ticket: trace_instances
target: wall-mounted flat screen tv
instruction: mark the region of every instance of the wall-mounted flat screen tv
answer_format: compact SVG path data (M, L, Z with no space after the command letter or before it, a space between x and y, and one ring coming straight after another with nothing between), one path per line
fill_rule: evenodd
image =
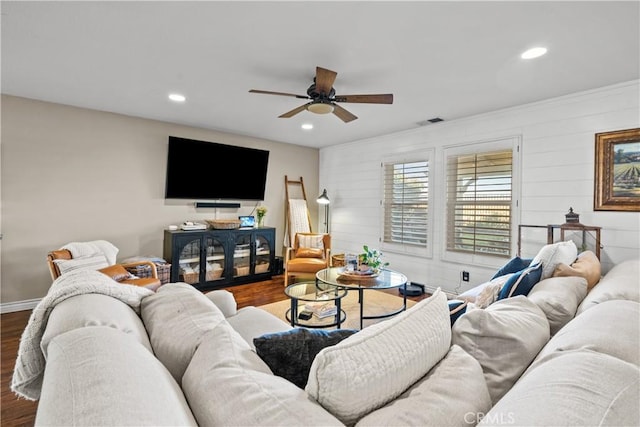
M168 145L168 156L166 176L165 199L200 199L213 200L217 199L236 200L264 200L264 196L267 176L269 151L190 139L173 136L169 136Z

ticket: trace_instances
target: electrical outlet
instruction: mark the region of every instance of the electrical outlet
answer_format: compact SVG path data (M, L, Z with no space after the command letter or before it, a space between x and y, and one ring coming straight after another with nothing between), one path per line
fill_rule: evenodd
M469 282L470 276L469 272L467 271L462 271L462 281L467 282Z

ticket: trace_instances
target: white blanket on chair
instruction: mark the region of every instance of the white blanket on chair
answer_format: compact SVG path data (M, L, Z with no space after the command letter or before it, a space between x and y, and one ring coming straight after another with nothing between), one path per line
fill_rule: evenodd
M60 249L66 249L70 251L73 258L80 258L90 256L96 254L103 254L106 258L110 266L116 264L116 259L119 249L109 242L105 240L94 240L96 241L82 242L72 242L65 245Z
M92 293L110 296L123 302L139 313L141 300L145 297L154 293L150 290L142 287L119 284L100 272L91 270L78 270L61 276L55 280L46 296L40 301L31 314L27 325L22 335L11 385L12 391L22 397L32 400L37 400L40 396L44 370L46 362L40 346L50 313L57 304L67 299L77 295Z

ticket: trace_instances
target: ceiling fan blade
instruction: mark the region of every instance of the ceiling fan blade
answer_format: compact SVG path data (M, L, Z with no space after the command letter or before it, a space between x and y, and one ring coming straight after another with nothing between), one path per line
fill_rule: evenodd
M288 93L270 91L258 90L253 89L248 91L251 93L265 94L276 95L294 97L302 99L309 99L309 97L304 95L300 95Z
M364 103L387 104L393 104L393 94L372 94L370 95L336 95L332 101L338 102L357 103Z
M289 118L303 111L307 108L308 105L312 104L311 102L306 104L305 104L285 113L277 117L282 118Z
M329 95L338 73L321 67L317 67L316 69L315 86L315 91L321 94L323 93L328 96Z
M340 118L343 122L347 123L354 120L358 118L358 117L354 115L345 109L338 105L334 103L332 104L334 107L333 114Z

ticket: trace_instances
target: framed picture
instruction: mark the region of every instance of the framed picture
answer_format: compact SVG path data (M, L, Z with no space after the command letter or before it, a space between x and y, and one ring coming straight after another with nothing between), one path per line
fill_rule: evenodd
M623 130L595 134L595 179L594 210L621 211L640 211L640 128Z

